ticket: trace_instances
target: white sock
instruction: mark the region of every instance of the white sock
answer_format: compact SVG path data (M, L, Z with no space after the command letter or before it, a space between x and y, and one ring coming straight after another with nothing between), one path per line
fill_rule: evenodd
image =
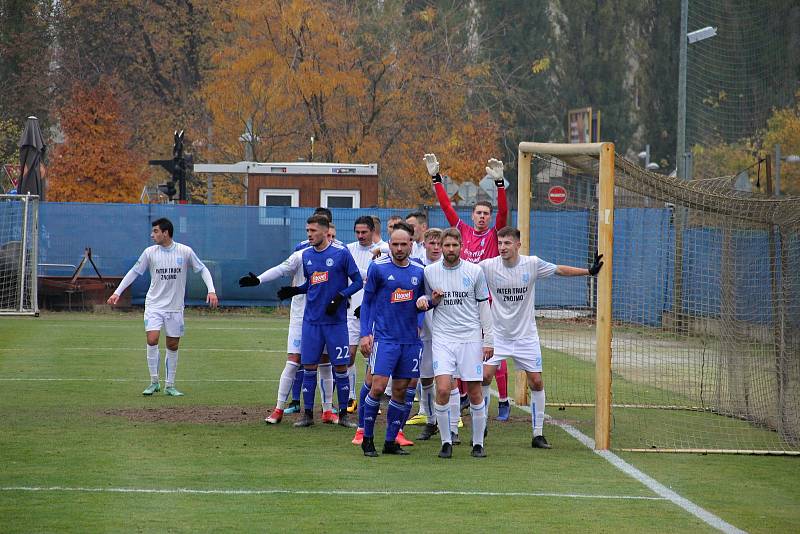
M541 436L543 432L543 426L545 411L545 390L539 391L531 391L531 411L532 417L533 437Z
M486 385L482 387L482 393L484 400L484 412L488 418L488 413L490 402L491 395L490 392L490 386Z
M166 351L165 366L166 364L166 386L173 386L175 382L175 378L176 370L178 362L178 351L172 351L168 349Z
M159 380L159 376L160 354L158 345L147 345L146 354L147 363L152 383L157 383Z
M299 366L299 364L288 359L280 376L277 400L276 407L279 409L284 409L285 405L292 390L292 386Z
M430 385L422 386L422 392L420 396L420 413L427 416L429 424L433 424L434 420L433 407L434 402L433 398L434 394L434 385L432 382Z
M323 411L328 411L332 410L332 399L334 379L333 378L332 365L329 363L325 364L319 364L318 369L320 391L322 402Z
M440 429L445 429L450 428L450 420L451 412L449 403L446 405L441 405L437 403L434 403L434 411L437 422ZM447 443L452 443L451 434L445 430L440 432L442 444Z
M484 433L486 426L486 417L485 402L478 405L470 404L470 410L472 421L472 439L473 445L483 445Z
M354 364L350 366L349 365L347 370L348 374L349 384L350 388L349 397L350 400L354 400L357 399L356 383L357 373L357 367L354 362Z
M451 389L449 406L450 410L450 431L458 435L458 422L460 418L460 393L458 388ZM440 425L440 433L442 428Z
M387 396L391 398L392 394L392 377L390 376L386 387L384 392Z

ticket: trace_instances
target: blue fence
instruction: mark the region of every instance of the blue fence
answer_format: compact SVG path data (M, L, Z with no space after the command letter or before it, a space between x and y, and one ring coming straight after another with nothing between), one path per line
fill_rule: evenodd
M175 224L175 239L194 248L211 272L223 306L277 305L275 293L284 280L254 288L238 288L238 278L249 271L259 273L287 258L297 242L305 239L305 219L314 211L310 208L200 205L42 203L40 213L40 263L78 263L85 247L92 247L94 261L103 275L122 276L129 270L142 250L150 245L150 221L164 216ZM635 208L615 210L614 319L649 325L660 325L662 313L672 308L674 230L669 209ZM593 229L588 211L533 211L531 252L556 264L584 266L590 260ZM765 233L750 232L734 236L738 295L746 295L735 305L738 318L763 324L771 321L768 241ZM687 272L703 272L704 277L687 277L684 299L689 312L717 315L720 310L721 235L714 229L688 229L684 236L684 267ZM591 296L588 278L551 277L536 285L536 305L540 307L588 307ZM378 215L384 223L391 214L405 215L409 209L333 209L339 239L348 242L353 240L353 222L361 215ZM190 276L187 291L187 304L202 304L205 299L205 288L199 277ZM150 278L141 276L131 288L133 303L142 303ZM447 227L445 217L439 209L429 211L429 226ZM795 237L787 245L791 258L798 258L800 245ZM59 275L72 274L69 269L48 268L43 274ZM458 215L469 221L470 210L462 210ZM512 224L516 222L516 213L512 212Z

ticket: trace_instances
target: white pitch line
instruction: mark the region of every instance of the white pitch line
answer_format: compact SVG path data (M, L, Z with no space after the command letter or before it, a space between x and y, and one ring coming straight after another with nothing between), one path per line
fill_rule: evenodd
M678 506L710 526L726 533L742 533L746 532L726 522L719 517L683 497L625 461L610 451L595 450L595 443L593 439L587 436L571 425L557 421L547 415L545 417L553 424L565 430L568 434L621 471L644 485L663 498ZM511 403L527 413L531 413L529 406L520 406L510 399ZM497 397L498 392L492 389L491 393Z
M286 350L262 349L242 349L220 348L179 348L180 352L243 352L248 353L252 352L261 353L279 353L286 354ZM59 347L58 351L142 351L144 346L140 347ZM0 351L17 351L21 352L25 351L42 350L38 348L22 347L0 347Z
M266 331L287 331L289 326L283 327L207 327L189 322L186 329L195 331L200 330L220 330L243 331L257 331L261 332ZM117 328L121 328L130 329L135 327L130 323L125 324L111 325L89 325L88 327L93 329L102 328L108 328L112 329ZM47 328L56 328L60 327L65 328L74 328L80 325L75 324L56 324L48 323L44 326Z
M113 488L65 487L61 486L45 487L12 486L8 487L0 487L0 491L7 492L77 492L100 493L134 493L157 494L242 495L267 495L280 494L303 495L341 495L364 496L390 496L399 495L422 496L472 496L505 497L543 497L612 500L666 500L660 497L617 495L606 495L530 492L453 491L449 490L429 491L399 490L384 491L356 490L303 490L281 489L202 489L180 488L169 489L149 488Z
M82 382L141 382L143 378L50 378L36 378L14 377L0 377L0 382L26 382L24 381L35 382L39 381L46 382L57 382L61 381L66 382L71 382L75 381ZM208 382L212 383L219 382L275 382L279 382L279 379L181 379L181 382Z

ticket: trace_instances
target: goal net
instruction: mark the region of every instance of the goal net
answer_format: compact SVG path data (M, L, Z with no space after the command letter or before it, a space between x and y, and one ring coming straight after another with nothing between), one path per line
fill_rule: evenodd
M519 226L524 235L529 212L530 253L557 264L587 266L597 249L605 255L604 269L596 279L551 277L536 284L537 319L544 356L544 372L549 414L595 436L598 449L609 443L615 450L684 451L797 454L800 450L800 269L800 198L762 196L733 190L733 178L690 182L649 172L613 152L613 143L570 145L520 143ZM610 346L610 366L607 362L606 345Z
M37 295L38 210L39 204L38 197L29 195L0 195L0 315L21 314L34 315L38 314Z

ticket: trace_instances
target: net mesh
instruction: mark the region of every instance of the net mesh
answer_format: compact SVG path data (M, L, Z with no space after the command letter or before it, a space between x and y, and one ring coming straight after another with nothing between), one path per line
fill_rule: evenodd
M15 195L0 195L0 314L32 314L38 311L36 300L36 263L38 244L38 199L34 197Z
M731 190L729 178L687 182L646 171L618 155L615 159L612 379L612 447L629 449L764 451L779 452L800 451L800 274L795 267L800 259L800 198L771 198ZM537 282L537 318L543 350L548 404L566 409L551 413L593 433L595 331L594 314L596 303L593 278L551 278ZM597 247L597 159L591 156L555 157L540 153L532 158L534 205L531 221L531 253L558 264L586 265ZM547 203L542 191L559 184L569 192L567 202L557 206Z

